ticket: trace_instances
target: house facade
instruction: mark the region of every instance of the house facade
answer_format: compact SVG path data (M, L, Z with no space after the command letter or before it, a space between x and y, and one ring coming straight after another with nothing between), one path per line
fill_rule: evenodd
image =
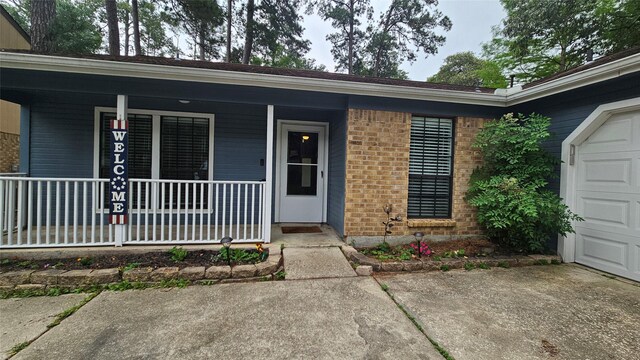
M48 56L8 51L0 52L1 97L22 105L20 170L29 177L0 180L4 230L1 247L64 246L216 242L225 235L242 242L270 242L272 223L327 223L347 242L365 246L382 240L385 204L403 219L393 229L391 241L408 241L417 230L434 239L456 239L483 235L472 209L464 200L469 177L481 158L471 145L484 123L509 112L538 113L551 116L557 140L547 145L556 155L564 157L562 142L601 106L623 101L636 101L640 95L640 56L637 51L595 61L576 71L521 88L495 90L282 69L170 59ZM125 228L109 222L109 170L113 163L110 152L110 124L120 119L126 120L128 132L128 218ZM637 235L625 237L626 255L613 254L602 242L588 248L592 251L625 258L626 276L636 276L640 251ZM558 241L558 250L567 261L579 260L580 244L589 243L579 235ZM633 105L616 116L636 116ZM640 218L640 211L629 205L627 215ZM637 183L628 193L638 197ZM598 119L608 121L615 109ZM605 221L596 219L593 226L606 226ZM639 142L632 133L631 144ZM627 220L626 226L640 226ZM560 192L560 182L552 184Z

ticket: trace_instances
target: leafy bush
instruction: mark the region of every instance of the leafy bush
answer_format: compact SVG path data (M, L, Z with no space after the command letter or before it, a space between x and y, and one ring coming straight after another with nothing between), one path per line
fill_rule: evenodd
M565 234L573 232L572 221L582 221L580 217L570 211L558 196L546 188L548 181L554 174L554 168L560 163L541 147L542 143L550 138L549 127L551 119L534 113L528 117L506 114L500 120L487 123L475 140L474 147L480 150L483 156L483 165L475 170L471 178L466 200L477 209L478 222L484 227L489 238L498 245L526 252L537 252L543 250L548 236L553 233Z

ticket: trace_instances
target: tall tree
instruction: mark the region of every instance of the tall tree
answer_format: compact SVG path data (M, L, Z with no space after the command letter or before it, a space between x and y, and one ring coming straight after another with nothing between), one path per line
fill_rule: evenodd
M521 81L530 81L583 64L590 50L598 54L603 52L601 33L603 28L596 15L596 10L599 0L501 0L507 15L500 27L494 30L494 40L485 46L485 53Z
M447 31L451 29L452 24L450 19L437 10L431 11L431 7L437 5L437 0L393 0L387 9L382 14L377 24L373 24L366 30L370 35L365 50L366 54L364 72L377 77L400 77L404 74L398 70L400 64L405 61L413 62L421 51L425 56L437 53L438 47L443 45L447 38L434 32L438 28Z
M373 9L370 4L370 0L322 0L317 3L318 13L324 21L330 20L332 27L338 31L327 36L327 40L331 41L332 47L331 51L337 65L335 70L347 70L348 74L353 74L354 70L354 60L356 49L359 49L365 37L364 31L360 28L361 22L361 18L366 17L369 21L373 13Z
M431 82L452 84L470 86L480 86L500 88L506 88L507 84L506 78L502 74L497 64L487 60L479 59L473 52L467 51L454 54L447 57L437 73L433 76L428 78L427 81Z
M31 45L33 50L44 53L49 53L54 51L54 24L56 16L56 0L40 0L31 2L31 15L30 19L31 25Z
M105 4L107 19L109 46L109 55L120 55L120 39L118 23L117 8L116 0L105 0Z
M255 22L254 18L255 10L255 0L248 0L246 8L245 38L244 49L242 59L242 64L248 64L250 61L252 51L255 32Z
M141 48L140 32L139 11L138 0L131 0L131 11L133 27L133 35L134 43L135 55L142 55Z
M226 49L225 60L227 63L231 62L232 42L232 30L233 8L233 0L227 0L227 7L226 30Z
M220 35L220 28L224 22L224 13L218 4L216 0L173 0L174 9L173 14L177 22L183 29L194 41L194 45L198 54L197 57L202 60L219 57L219 45L223 43L222 37Z
M596 15L601 26L602 45L603 52L610 53L621 51L636 46L640 46L640 1L634 0L599 0L596 10Z

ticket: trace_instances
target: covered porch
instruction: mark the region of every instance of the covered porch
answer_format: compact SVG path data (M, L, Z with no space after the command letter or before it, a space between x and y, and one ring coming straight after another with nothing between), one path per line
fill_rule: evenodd
M272 91L260 88L190 82L9 69L2 68L2 98L21 104L21 145L20 174L3 174L0 178L0 249L18 248L218 243L225 236L233 237L233 243L271 243L272 224L288 221L330 224L340 235L344 216L344 161L346 149L346 101L338 96L314 96L296 91ZM128 119L129 143L128 217L125 225L109 224L109 196L107 123L114 118ZM315 156L288 157L289 147L301 146L290 138L313 138L313 127L320 124L326 133L314 150ZM311 217L292 220L283 216L281 204L288 194L302 201L293 204L304 211L311 207L318 207ZM283 133L285 124L300 126Z

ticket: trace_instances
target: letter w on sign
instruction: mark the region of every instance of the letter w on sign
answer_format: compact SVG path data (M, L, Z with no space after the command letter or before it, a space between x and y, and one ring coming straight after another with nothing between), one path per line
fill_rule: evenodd
M126 224L127 220L128 204L127 205L128 193L128 129L126 120L119 119L117 120L111 120L110 129L111 133L110 142L110 171L109 194L109 224Z

